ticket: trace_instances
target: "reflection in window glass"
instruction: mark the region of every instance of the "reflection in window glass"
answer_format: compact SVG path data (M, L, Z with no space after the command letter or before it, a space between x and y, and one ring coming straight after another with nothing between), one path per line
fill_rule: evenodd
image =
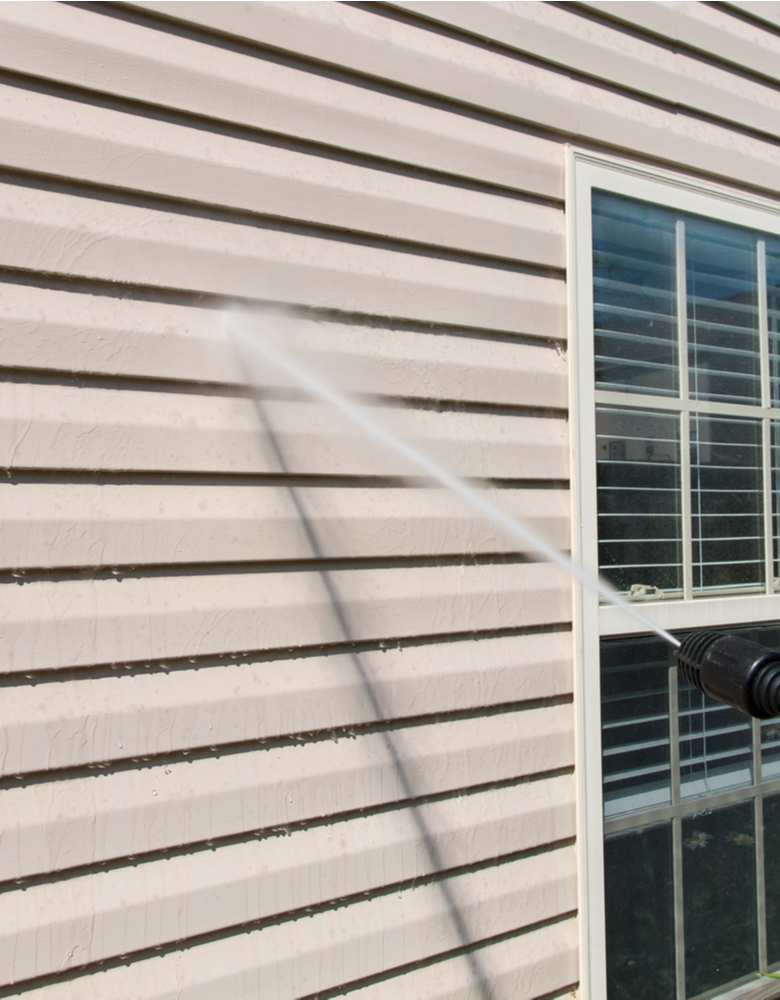
M780 720L776 719L762 720L761 727L761 755L762 777L766 780L780 776Z
M673 213L656 207L598 192L593 193L593 252L596 385L626 391L674 395L678 393L675 251L675 221Z
M768 326L770 382L771 406L780 407L780 240L767 238L766 243L767 322Z
M693 588L700 591L718 588L758 589L763 587L765 572L763 534L763 491L761 425L757 420L723 419L692 414L690 423L693 557Z
M733 597L742 618L754 606L759 617L770 604L740 597L780 592L780 266L780 238L602 192L592 193L599 567L606 578L634 600L684 599L664 610L674 622L705 620L768 646L780 649L780 624L729 628L727 612L718 617L686 603L690 598ZM760 960L780 969L780 718L759 723L706 697L679 677L667 647L652 636L604 638L601 647L602 757L605 851L608 999L718 996L754 975Z
M689 371L690 394L692 398L738 403L758 404L761 400L756 238L752 233L719 223L689 217L685 222Z
M758 963L755 849L755 836L752 803L747 802L683 819L682 827L686 983L688 997L755 971Z
M726 789L750 784L752 780L752 728L749 716L709 698L680 678L679 683L679 725L681 794L685 798L715 793Z
M766 912L767 957L770 965L780 962L780 795L765 797L763 804L764 830L764 857Z
M599 512L599 560L601 573L619 590L630 593L632 587L658 588L663 591L679 591L682 586L681 514L680 510L679 427L677 418L668 414L600 408L597 413L598 500Z
M668 693L670 656L668 646L653 636L603 642L601 655L603 784L605 816L612 816L668 803L671 797Z
M667 823L607 838L605 844L606 929L609 1000L671 1000L675 998L674 926L671 825Z
M772 517L773 573L774 577L773 590L777 591L780 587L780 422L772 420L769 424L769 428L771 463Z
M702 695L681 679L666 644L646 635L601 640L602 730L609 1000L631 996L652 996L657 977L658 995L663 997L674 966L674 941L685 944L686 997L724 985L757 969L759 941L756 869L761 868L766 884L766 936L769 964L780 963L780 796L778 792L780 719L762 723L762 773L754 774L753 720ZM780 648L780 625L768 624L727 630L772 648ZM756 811L763 796L763 841L755 836ZM678 752L680 759L679 790L670 767ZM728 806L710 796L728 792ZM669 885L679 878L676 897ZM644 977L652 986L646 995Z

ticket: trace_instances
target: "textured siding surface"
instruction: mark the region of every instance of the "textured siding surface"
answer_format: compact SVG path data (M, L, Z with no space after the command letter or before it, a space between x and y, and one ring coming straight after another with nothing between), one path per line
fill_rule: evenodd
M604 3L179 3L0 5L0 461L0 669L4 686L0 746L0 996L238 1000L353 996L358 1000L550 1000L570 996L578 981L570 587L560 573L513 546L441 490L407 483L409 469L271 371L252 394L220 323L229 303L294 305L304 311L311 364L330 364L372 398L378 412L565 549L569 536L564 180L565 142L577 142L772 192L780 169L778 4Z

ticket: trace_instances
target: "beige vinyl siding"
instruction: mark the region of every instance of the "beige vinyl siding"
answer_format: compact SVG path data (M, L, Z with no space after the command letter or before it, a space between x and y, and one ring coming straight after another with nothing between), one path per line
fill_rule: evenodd
M431 796L567 768L573 763L569 706L563 705L535 707L444 721L424 721L392 732L302 734L298 740L274 741L267 747L226 745L223 755L207 752L103 772L98 770L24 788L17 782L3 794L9 817L4 839L4 878L23 878L41 870L79 867L131 856L136 864L139 854L243 834L251 836L263 830L270 836L280 826L399 802L414 796ZM423 860L431 845L419 844ZM524 794L518 784L513 794Z
M15 673L134 660L187 657L322 644L378 640L404 641L415 637L564 623L570 603L570 589L561 571L539 563L467 563L463 555L456 565L403 566L351 569L269 567L267 574L254 567L215 566L211 573L183 570L180 575L107 572L94 579L30 580L8 590L4 603L0 662L6 671ZM333 607L334 591L338 596L338 608Z
M0 13L2 65L16 73L90 90L134 103L184 114L217 125L232 125L249 138L257 131L315 144L313 150L345 151L391 164L402 164L558 199L563 198L563 160L555 143L520 134L398 94L388 94L365 88L361 81L319 74L305 62L292 64L266 59L109 17L96 18L94 13L63 5L50 9L45 22L27 3L5 3Z
M99 200L79 194L0 183L0 222L6 235L0 254L0 267L67 275L87 279L332 309L343 308L346 301L359 314L396 316L403 300L403 318L410 321L478 327L509 332L562 337L565 329L564 296L560 278L421 254L327 234L285 231L277 226L204 217L199 213Z
M502 3L461 4L444 1L433 12L425 2L400 2L392 5L401 9L431 17L499 43L507 49L522 52L590 78L612 84L677 107L777 137L779 133L777 113L780 95L764 81L745 79L737 87L732 70L695 57L692 53L659 46L656 42L633 35L616 33L613 26L572 14L551 4L519 4L512 7ZM733 32L744 45L745 27L752 42L758 32L745 26L740 40L739 21L703 4L647 4L639 2L633 21L644 26L672 30L663 17L674 5L674 40L693 40L700 25L714 34L716 30L723 31L721 51L716 53L734 63L736 51L729 42ZM779 79L780 38L763 33L765 56L771 58L772 78ZM611 16L620 16L619 4L583 4ZM748 62L744 68L755 72L759 67Z
M371 991L384 976L393 989L429 992L431 959L449 996L473 990L484 974L512 997L522 981L532 997L570 990L577 978L570 589L560 573L529 557L439 489L404 485L407 468L275 373L264 374L260 399L248 393L219 316L224 304L237 300L303 306L311 323L301 333L313 359L362 391L383 416L565 547L569 538L563 150L559 142L372 87L348 73L329 77L298 58L286 63L76 7L11 5L0 11L3 65L21 76L0 86L5 175L2 185L0 454L11 478L2 489L2 668L6 682L2 736L0 956L6 982L29 996L188 996L290 998L331 990Z
M0 184L0 454L8 474L0 489L2 730L0 964L9 995L64 998L416 998L544 1000L568 996L579 980L570 586L561 573L513 547L441 490L406 482L410 470L276 374L266 373L258 399L246 390L219 316L234 301L303 307L310 356L362 391L386 418L564 547L569 543L564 176L564 142L573 141L772 191L780 164L777 95L767 80L778 37L755 22L706 5L605 5L389 4L366 9L336 3L0 5L2 177ZM683 46L673 56L656 36L677 31ZM709 62L694 57L692 36L712 47Z
M160 381L176 376L176 383L202 383L205 390L220 384L225 394L245 380L214 307L207 309L163 301L147 301L86 294L75 290L5 284L0 305L3 328L3 358L6 366L75 375L104 375ZM298 330L297 341L319 365L329 361L334 376L364 393L426 401L486 404L508 407L565 410L569 402L564 349L553 350L532 341L478 336L478 330L461 337L459 329L439 329L436 335L398 322L377 327L359 319L348 322L330 318ZM266 388L290 384L279 373L270 369L263 375ZM135 388L150 388L149 381L140 381ZM192 390L193 386L180 385L181 391Z
M4 162L12 168L61 174L82 182L147 192L245 213L261 214L445 248L556 267L564 264L565 252L561 213L554 205L496 197L484 191L462 188L454 200L447 186L424 178L381 172L361 162L333 161L308 150L258 144L248 135L213 134L206 146L196 130L171 121L143 119L126 111L82 104L47 94L25 93L8 86L0 88L0 126L10 146Z
M418 11L415 4L387 4L387 17L327 4L283 3L247 8L206 3L189 4L140 4L179 22L188 20L232 34L237 33L286 50L303 51L309 57L331 63L333 47L327 28L340 35L339 64L365 75L452 101L454 106L477 108L506 120L547 129L571 139L595 142L662 162L773 190L780 152L762 139L745 133L746 127L778 137L778 96L774 88L696 58L668 56L665 49L610 28L603 31L572 11L560 11L543 4L420 4L421 23L392 19L392 9ZM422 31L426 21L466 30L467 35ZM484 44L485 38L511 50L513 36L522 59ZM692 91L706 104L704 117L696 103L687 115L687 94ZM711 148L719 148L718 164L712 164ZM775 52L777 40L766 42Z
M166 667L138 672L107 671L83 675L64 683L59 675L39 676L37 684L9 687L3 696L8 718L0 748L5 776L211 747L215 741L232 744L259 739L274 739L290 733L316 733L377 721L377 701L383 711L390 707L397 718L411 718L563 696L571 691L571 665L567 633L540 633L486 638L475 644L471 656L464 658L459 640L427 642L360 651L360 663L372 680L368 689L350 652L334 652L287 657L241 656L167 662ZM512 669L517 658L528 664L521 673Z
M517 551L518 546L483 521L472 517L458 500L432 490L387 487L369 494L357 487L296 487L294 498L286 487L244 485L160 484L20 483L7 495L0 532L0 567L12 569L88 566L136 567L146 565L305 560L315 557L311 541L301 524L301 509L318 541L318 555L331 559L460 556L466 548L474 555ZM491 493L504 509L524 519L563 549L568 548L568 497L566 491L504 488Z
M252 998L276 996L311 996L340 983L345 975L356 981L457 946L462 938L453 925L449 899L458 900L463 925L484 927L495 938L513 927L518 910L525 913L536 925L554 916L562 907L571 908L576 898L573 850L563 848L547 854L541 865L535 858L516 860L466 876L457 876L415 889L411 894L391 893L355 902L349 907L317 913L307 918L307 934L302 938L300 927L281 921L261 929L202 944L198 948L151 957L134 971L122 966L99 972L84 984L83 997L123 996L136 990L149 997L182 1000L203 995L204 989ZM468 979L480 978L478 956L474 953L465 971ZM51 998L59 995L56 986L30 991L30 997ZM561 972L569 971L564 964L547 980L560 981Z
M743 12L760 21L762 21L776 28L780 26L780 5L772 0L766 4L753 2L733 2L726 4L738 13Z
M408 808L352 819L307 830L291 830L287 835L225 844L216 849L201 849L53 883L45 883L5 894L0 902L6 934L0 944L3 966L22 979L57 970L62 954L75 939L84 942L78 962L83 964L256 920L272 918L282 909L311 906L430 874L419 849L419 829ZM492 859L497 849L506 854L574 837L570 781L564 778L526 784L519 796L515 789L476 793L464 803L451 800L423 805L419 814L446 869ZM565 892L573 904L571 881L574 873L571 847L550 858L551 866L546 872L530 857L518 863L527 890L540 881L546 887L559 864ZM61 915L40 933L41 912ZM474 819L480 817L475 836Z
M260 408L252 400L219 395L52 385L47 383L8 386L0 406L0 452L5 467L12 469L41 468L181 471L185 472L263 474L289 472L313 475L402 475L413 471L403 458L380 451L346 417L331 412L324 404L295 400L265 400ZM551 417L425 409L391 410L376 409L402 433L414 433L461 475L524 479L565 479L568 473L564 419L558 414ZM268 423L260 426L258 408Z
M689 3L684 0L652 0L648 2L625 2L621 0L606 0L606 2L585 2L580 5L610 19L648 33L650 37L684 45L689 52L700 53L722 62L727 66L749 71L770 80L780 80L780 70L777 59L780 43L776 35L763 27L734 15L742 12L740 4L722 4L718 6L702 3ZM749 5L765 14L770 14L773 2Z

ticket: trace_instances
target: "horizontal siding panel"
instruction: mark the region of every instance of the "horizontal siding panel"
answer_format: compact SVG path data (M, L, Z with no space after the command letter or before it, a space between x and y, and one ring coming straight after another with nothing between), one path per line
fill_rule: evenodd
M46 18L18 3L4 4L0 20L0 62L7 69L243 126L314 142L546 196L563 198L563 151L560 145L534 136L524 135L448 111L284 65L141 26L53 3L46 6Z
M0 220L6 237L0 247L0 266L92 279L231 296L397 317L401 308L405 319L558 337L565 327L565 291L563 282L555 278L413 254L346 241L236 223L9 184L0 184Z
M734 2L727 2L723 6L735 8L735 10L744 12L750 16L756 18L769 24L774 28L780 29L780 4L774 0L768 0L768 2L739 2L739 0L734 0Z
M408 799L570 767L573 762L573 718L570 704L447 722L337 739L295 743L253 751L139 767L8 788L0 792L4 835L0 846L0 879L8 880L256 831L357 809L368 809Z
M419 475L419 469L406 459L382 449L351 420L322 403L266 400L258 408L251 400L231 397L17 383L6 383L0 396L0 466L9 469L133 470L230 474L294 473L336 475ZM569 471L565 419L451 411L374 409L374 416L463 476L533 479L565 479Z
M64 954L70 968L234 926L430 875L575 836L573 780L567 776L422 805L293 832L287 836L222 846L212 851L189 853L5 893L0 898L0 964L5 983L61 971ZM530 884L558 879L558 892L571 895L571 857L557 854L543 860L533 858L521 863Z
M576 906L576 885L573 849L565 847L544 856L515 861L448 879L446 885L430 884L307 917L303 926L296 922L272 926L144 961L140 966L118 967L77 982L81 998L141 996L150 1000L192 1000L214 996L240 997L244 1000L291 1000L461 947L466 940L475 941L506 932L528 923L556 917ZM66 996L75 983L28 991L41 1000ZM453 898L458 908L458 920L452 914Z
M0 669L11 676L0 749L6 779L0 789L0 975L34 996L292 998L420 963L449 951L572 913L576 895L573 794L572 678L569 581L548 564L500 561L509 546L440 491L306 486L291 494L272 475L392 477L412 471L382 454L341 418L264 372L262 404L246 399L214 299L270 301L327 311L328 321L301 329L310 360L368 394L444 402L445 406L374 410L461 474L477 478L562 481L567 477L565 322L562 192L563 145L358 81L142 25L121 9L0 5L0 65L28 79L0 87L0 124L11 174L0 184L4 333L0 364L9 370L0 398L0 458L10 470L33 471L3 493L8 569L44 571L6 583L0 608ZM515 118L527 106L571 124L577 95L545 94L537 68L517 76L494 52L458 73L456 97ZM496 489L495 498L567 546L566 490ZM404 28L390 47L435 83L443 67L474 49L416 29L409 49ZM557 988L574 945L551 927L538 939L538 970L513 960L524 980ZM133 963L133 954L199 937L193 947ZM528 628L535 633L473 641L456 636ZM393 23L344 6L346 22ZM33 979L74 970L75 977L36 989ZM263 485L227 487L241 475L269 476ZM35 670L52 671L47 683L15 684ZM508 984L510 964L497 952L492 969ZM417 168L469 181L445 187ZM301 911L347 897L351 902L302 917ZM130 955L129 962L101 972L93 964ZM344 651L357 642L380 646L358 656ZM47 277L34 289L18 272ZM86 294L104 283L117 295ZM469 558L494 552L492 566ZM269 926L231 933L261 919Z
M170 576L5 584L1 610L0 670L14 672L105 663L165 659L349 641L372 640L552 624L570 620L570 586L562 571L545 564L492 565L339 570L324 574L313 571Z
M520 19L530 7L529 17L566 19L565 41L553 33L547 38L547 56L563 64L562 70L543 67L444 35L342 5L317 4L294 6L300 20L309 20L310 31L295 31L291 23L294 17L284 2L288 46L296 51L309 45L319 46L318 35L329 29L342 37L339 45L323 47L319 56L328 60L331 49L337 50L342 65L428 94L432 93L581 139L602 142L627 151L703 171L774 189L780 151L744 135L737 139L732 128L703 124L696 108L687 116L679 112L678 103L689 104L689 90L715 115L728 117L742 129L745 124L776 136L780 98L774 90L698 60L680 56L672 65L678 72L665 73L665 60L672 58L659 47L554 10L546 11L546 5L521 4ZM645 101L570 77L569 56L578 69L579 50L591 53L590 69L603 78L612 65L624 68L628 86L651 95L657 81L669 80L664 92L670 109L652 108ZM188 8L197 21L231 19L236 31L250 37L263 37L265 9L198 5ZM522 35L522 51L534 53L548 34L543 24L532 23ZM175 19L186 16L180 3L153 6ZM426 17L441 18L438 5L420 8ZM481 17L481 4L464 16ZM599 46L592 41L603 34L607 40ZM712 147L718 148L717 164L713 165ZM762 162L766 157L776 164L772 169ZM497 30L502 45L507 38Z
M220 310L3 283L0 301L3 335L0 345L0 366L104 375L236 384L246 380L223 325ZM564 408L568 406L566 361L562 351L544 341L530 342L405 329L394 326L378 326L309 320L301 316L273 317L274 329L284 323L285 340L298 346L312 368L326 371L332 382L357 392L417 398ZM270 367L263 374L263 386L284 385L284 377Z
M475 982L474 965L479 968L490 985L490 996L496 1000L517 1000L521 997L549 999L560 991L560 1000L567 1000L577 994L571 988L579 980L578 931L576 919L568 919L495 944L487 945L460 956L404 972L402 979L394 977L348 993L350 1000L396 1000L402 990L404 1000L480 1000L483 994L479 984Z
M780 96L774 88L736 76L728 70L663 46L548 4L535 2L516 4L484 2L478 4L410 2L402 1L392 5L471 32L478 38L493 40L522 52L673 105L679 105L777 136ZM751 45L751 49L773 47L776 76L780 57L780 39L764 39L764 46ZM206 4L203 12L208 19L227 19L227 13L219 15L220 5ZM733 23L734 19L719 13L713 19ZM181 16L185 13L180 4L175 4L175 15ZM682 6L693 8L705 5L689 3ZM203 7L185 4L195 12ZM155 5L173 10L174 4ZM611 13L612 4L601 7ZM690 16L694 22L700 20L695 14Z
M557 207L460 187L454 199L450 188L440 183L262 143L214 133L205 138L203 131L149 118L6 86L0 88L0 132L4 140L4 166L236 210L263 214L435 246L562 268L565 262L563 212Z
M23 483L4 487L0 531L0 568L140 566L144 565L242 562L328 558L376 558L528 551L525 547L473 514L458 498L443 490L430 489L179 485L116 485ZM568 548L569 495L565 490L502 490L486 492L503 510L528 522L560 549Z
M246 659L193 669L65 680L57 683L6 687L3 694L4 719L0 735L1 772L6 775L48 770L340 728L386 720L482 708L527 700L559 697L572 692L571 634L559 632L404 646L351 654L335 654L280 660Z
M780 42L775 34L732 14L726 8L734 5L722 4L718 7L704 3L692 3L687 0L654 0L650 2L627 2L620 0L610 2L585 2L580 5L631 27L646 31L672 42L682 43L708 55L780 82ZM765 11L771 4L755 4Z

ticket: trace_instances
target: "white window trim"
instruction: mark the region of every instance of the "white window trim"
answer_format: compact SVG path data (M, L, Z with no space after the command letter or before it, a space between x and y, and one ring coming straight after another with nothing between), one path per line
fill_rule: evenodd
M568 330L569 334L572 530L572 557L594 575L598 570L596 454L591 198L593 188L661 205L683 213L700 215L780 237L780 203L665 170L568 147L566 168ZM575 583L573 595L574 680L577 796L578 806L577 829L581 1000L603 1000L607 993L603 851L604 826L602 801L599 638L647 631L617 607L599 607L599 597ZM641 610L665 629L701 628L728 623L738 624L780 619L780 595L759 595L676 600L642 603ZM770 983L764 988L737 991L739 995L759 997L778 987ZM664 408L664 400L652 396L652 407ZM666 405L681 409L681 400L668 401Z

